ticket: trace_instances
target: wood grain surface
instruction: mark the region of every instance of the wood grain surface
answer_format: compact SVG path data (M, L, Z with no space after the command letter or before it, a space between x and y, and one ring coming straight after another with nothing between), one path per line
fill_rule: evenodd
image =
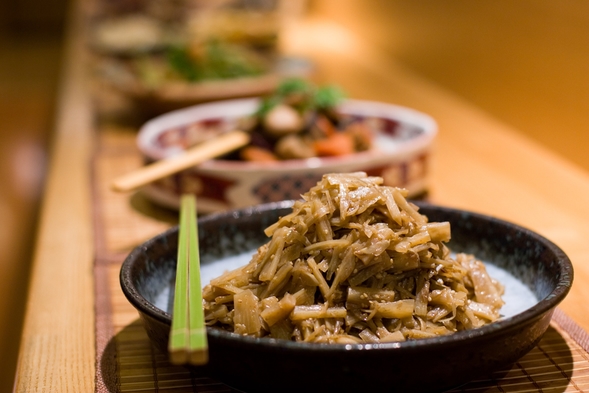
M91 102L86 87L86 69L84 61L83 36L72 32L82 31L81 18L72 16L72 24L66 49L65 60L59 97L55 139L52 146L49 172L42 204L38 236L36 241L20 352L15 383L15 392L93 392L94 380L94 310L92 264L93 260L93 248L90 189L90 162L93 138ZM74 6L72 13L79 14L80 10Z

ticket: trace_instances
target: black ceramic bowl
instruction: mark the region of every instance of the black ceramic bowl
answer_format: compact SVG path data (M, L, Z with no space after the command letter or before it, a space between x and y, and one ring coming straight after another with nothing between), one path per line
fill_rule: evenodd
M569 259L556 245L536 233L511 223L471 212L419 203L420 211L432 221L450 221L452 230L451 250L458 252L468 252L508 273L533 297L531 303L498 321L478 329L435 338L395 343L351 345L300 343L264 338L244 337L214 328L208 328L210 360L206 370L211 377L246 392L327 391L427 392L444 390L487 375L491 372L510 365L533 348L548 328L554 309L566 296L572 284L573 269ZM150 338L162 351L166 351L171 319L171 301L162 302L174 285L178 227L174 227L137 247L124 261L120 277L122 288L129 301L137 308ZM252 250L268 240L262 231L290 210L291 202L280 202L205 216L199 220L199 240L203 270L213 261ZM517 299L524 296L517 292L510 297Z

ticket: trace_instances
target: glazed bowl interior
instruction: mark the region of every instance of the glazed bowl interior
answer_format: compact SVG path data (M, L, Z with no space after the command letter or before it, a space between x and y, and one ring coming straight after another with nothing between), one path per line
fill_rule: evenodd
M352 391L374 389L381 391L416 392L442 391L486 375L514 362L534 347L547 329L554 310L567 294L572 284L573 269L569 259L556 245L536 233L511 223L480 214L416 202L430 221L450 221L452 230L452 239L449 244L452 251L472 253L487 264L489 273L505 285L505 306L500 320L480 328L428 339L392 343L351 345L300 343L274 339L245 337L214 328L208 328L210 359L207 372L213 377L229 385L247 392L320 390L333 391ZM125 259L120 276L122 289L128 299L138 311L150 338L159 349L165 352L170 328L178 229L174 227L139 246ZM292 202L284 201L208 215L199 219L199 238L204 286L213 276L248 262L255 249L267 241L263 230L291 210Z

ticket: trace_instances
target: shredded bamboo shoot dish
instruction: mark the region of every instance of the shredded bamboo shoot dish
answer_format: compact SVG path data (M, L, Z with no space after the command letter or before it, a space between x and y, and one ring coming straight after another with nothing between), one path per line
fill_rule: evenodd
M411 340L431 337L479 327L499 319L502 305L503 285L489 276L483 263L472 255L461 253L453 255L446 244L451 238L450 222L429 222L407 198L407 190L383 185L383 179L357 172L344 174L328 174L295 203L292 212L264 230L270 240L259 248L248 264L215 278L202 290L206 324L244 335L321 343L373 343Z

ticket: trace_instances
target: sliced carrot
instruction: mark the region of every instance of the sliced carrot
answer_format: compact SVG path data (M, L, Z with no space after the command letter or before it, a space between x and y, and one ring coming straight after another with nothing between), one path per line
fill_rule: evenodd
M342 133L335 133L330 136L326 138L318 140L314 142L314 147L315 151L318 156L334 156L351 154L355 152L355 143L353 138L351 135Z
M276 161L279 159L270 151L259 147L253 146L248 146L241 149L240 154L241 159L245 161L268 162Z

